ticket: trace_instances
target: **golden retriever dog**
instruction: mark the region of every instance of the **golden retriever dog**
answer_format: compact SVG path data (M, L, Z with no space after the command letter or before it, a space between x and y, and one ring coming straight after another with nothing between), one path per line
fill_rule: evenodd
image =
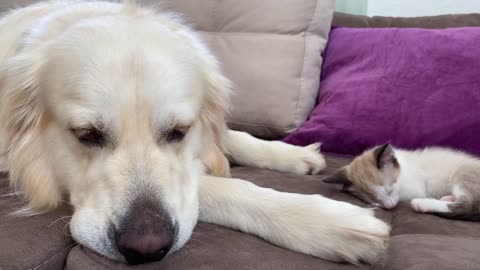
M12 188L22 193L32 211L47 211L68 200L74 208L70 228L73 238L79 243L109 258L135 264L158 261L179 249L188 241L198 220L234 228L260 237L280 247L334 261L372 262L384 252L390 227L375 217L372 210L329 199L322 196L285 193L257 186L244 180L229 178L229 159L239 164L301 174L318 172L326 166L317 144L302 148L281 143L263 141L241 132L226 129L225 118L229 104L230 83L223 75L216 60L198 36L175 15L130 3L64 1L41 3L10 12L0 22L0 137L3 164L9 171Z

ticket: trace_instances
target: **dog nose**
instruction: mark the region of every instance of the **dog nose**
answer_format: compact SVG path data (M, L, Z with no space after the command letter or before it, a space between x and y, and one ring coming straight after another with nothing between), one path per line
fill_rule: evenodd
M166 231L158 234L140 234L136 232L128 231L117 236L117 245L118 249L128 263L133 265L140 264L162 260L166 255L172 246L174 238L173 235Z
M162 260L167 255L175 241L175 228L171 218L165 210L161 207L161 203L143 198L134 200L129 211L125 215L122 219L119 225L115 230L115 239L118 250L124 257L128 264L140 264Z

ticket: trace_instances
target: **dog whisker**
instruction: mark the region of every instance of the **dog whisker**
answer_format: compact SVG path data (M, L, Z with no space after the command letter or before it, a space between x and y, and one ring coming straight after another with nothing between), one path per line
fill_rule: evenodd
M31 217L43 214L49 211L41 211L33 209L30 206L26 205L15 211L14 211L8 215L20 217Z
M200 236L205 237L210 237L208 235L200 233L194 231L193 233L192 231L192 235Z
M67 232L71 231L66 227L70 225L70 223L66 224L65 224L63 232L65 233L63 234L69 237L74 237L69 233Z
M14 191L0 195L0 198L15 197L21 197L22 193L17 191Z
M64 219L73 217L69 215L70 216L64 216L59 218L55 220L49 225L47 227L49 228L55 224L57 222L61 220L64 221ZM69 222L68 223L69 225Z
M79 207L80 205L74 203L69 200L62 199L61 202L65 203L67 205L75 206Z
M206 245L207 243L202 241L198 239L191 238L188 240L199 243L203 245Z
M63 252L72 248L76 246L78 244L75 242L72 243L62 249L61 251L54 255L53 256L52 258L58 255L59 254L63 253ZM38 269L43 266L45 265L43 264L41 264L39 265L34 268L31 269L35 270Z

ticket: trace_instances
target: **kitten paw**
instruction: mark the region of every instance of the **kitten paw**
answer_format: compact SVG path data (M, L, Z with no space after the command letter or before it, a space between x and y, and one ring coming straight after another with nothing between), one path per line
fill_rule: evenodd
M440 199L442 201L455 202L456 200L456 198L452 195L447 195L449 196L445 196Z
M411 202L411 207L417 212L421 213L442 212L449 212L448 203L449 205L450 201L446 201L434 199L424 198L420 198L422 199L413 199Z

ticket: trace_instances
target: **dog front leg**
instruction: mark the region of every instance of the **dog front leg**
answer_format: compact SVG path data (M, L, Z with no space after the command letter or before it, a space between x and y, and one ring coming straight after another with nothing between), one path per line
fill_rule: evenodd
M361 261L372 263L384 253L389 232L389 226L375 217L372 210L363 208L344 202L337 201L318 195L305 195L280 192L272 189L259 187L245 180L207 176L201 179L200 190L200 220L232 228L258 236L278 246L332 261L357 263Z
M320 148L320 144L314 144L304 147L291 145L278 141L267 141L256 138L244 132L228 130L226 134L225 145L226 155L231 161L240 165L274 170L299 174L315 174L326 168L326 163L323 155L319 152Z

